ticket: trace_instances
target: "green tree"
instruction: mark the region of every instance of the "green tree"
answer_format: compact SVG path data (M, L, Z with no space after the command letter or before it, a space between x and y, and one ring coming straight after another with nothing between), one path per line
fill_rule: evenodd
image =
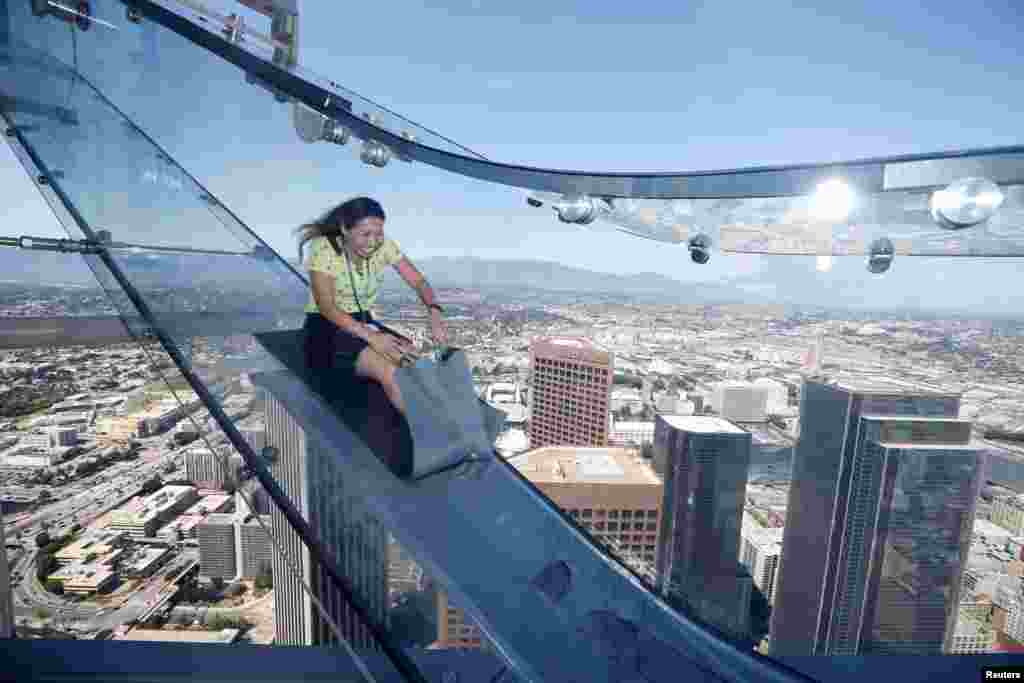
M41 607L38 607L33 610L33 614L36 618L41 620L50 617L51 614L49 610Z
M263 562L260 567L260 571L255 580L255 585L258 589L265 590L273 589L273 576L271 567L269 562Z
M45 584L46 590L57 595L63 595L64 591L63 584L61 581L54 579L48 579Z

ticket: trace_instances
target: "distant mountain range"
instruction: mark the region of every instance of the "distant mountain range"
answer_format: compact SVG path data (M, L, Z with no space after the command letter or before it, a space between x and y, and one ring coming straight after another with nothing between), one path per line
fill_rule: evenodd
M868 274L860 259L837 259L829 272L816 272L813 259L776 256L760 259L756 272L703 282L684 282L655 273L620 275L592 271L543 260L505 260L464 257L435 257L416 260L418 266L435 286L502 292L507 295L537 291L572 294L575 301L592 293L597 300L609 296L644 303L687 304L732 303L776 303L880 311L963 311L1001 317L1024 311L1024 289L1000 286L979 296L978 290L963 284L987 284L988 271L1004 264L977 263L936 265L933 259L899 259L891 271L882 276ZM231 257L124 255L137 283L178 287L223 283L246 287L268 286L267 271ZM0 280L37 284L97 285L84 261L78 256L0 248ZM384 284L386 289L402 288L398 276L389 271ZM939 280L944 271L956 275L956 279Z
M765 298L727 283L684 283L656 273L620 275L592 271L540 260L488 260L469 257L434 257L418 260L417 264L435 286L511 292L529 290L583 294L588 293L625 296L667 303L717 303L764 300ZM238 283L265 279L262 270L242 266L243 262L217 257L161 255L155 258L145 255L129 255L121 257L139 283L163 283L169 286L182 286L219 281ZM0 249L0 269L5 279L33 284L61 283L95 285L95 280L83 260L73 255L5 249ZM389 272L385 279L385 287L391 288L401 286L398 276Z
M486 290L500 289L509 293L526 290L536 290L577 294L614 295L633 297L646 301L668 303L715 303L764 301L763 297L755 296L729 283L710 282L686 283L655 273L644 273L621 275L591 271L567 266L554 262L535 260L488 260L469 257L433 257L417 261L417 265L429 278L432 283L441 287L459 287Z

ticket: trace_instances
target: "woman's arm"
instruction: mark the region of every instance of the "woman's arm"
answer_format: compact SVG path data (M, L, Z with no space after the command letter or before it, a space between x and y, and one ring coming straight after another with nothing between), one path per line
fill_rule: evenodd
M433 291L429 284L408 258L403 257L395 263L395 267L405 282L416 291L423 304L427 307L430 314L432 336L437 344L448 344L448 331L441 316L442 308L436 302Z
M335 323L338 327L355 336L368 341L371 331L368 326L354 319L351 315L338 309L335 303L335 294L336 288L335 277L324 272L310 270L311 287L313 296L321 315Z
M422 303L429 309L436 305L433 291L431 287L424 277L407 257L403 256L394 266L402 278L410 287L416 291Z

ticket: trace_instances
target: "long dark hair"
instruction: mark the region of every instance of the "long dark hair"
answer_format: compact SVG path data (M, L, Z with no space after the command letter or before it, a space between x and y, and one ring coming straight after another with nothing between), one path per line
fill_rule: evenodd
M295 231L299 236L298 250L300 263L303 259L303 248L305 243L317 237L327 237L336 250L340 248L338 242L344 243L348 231L361 221L371 217L386 220L386 215L380 203L369 197L357 197L348 200L334 207L315 220L299 226Z

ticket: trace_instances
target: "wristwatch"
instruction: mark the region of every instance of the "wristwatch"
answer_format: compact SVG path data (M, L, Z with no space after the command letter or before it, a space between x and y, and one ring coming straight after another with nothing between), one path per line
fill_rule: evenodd
M436 303L433 303L428 306L428 309L435 309L439 311L440 313L444 314L444 310L442 306Z

